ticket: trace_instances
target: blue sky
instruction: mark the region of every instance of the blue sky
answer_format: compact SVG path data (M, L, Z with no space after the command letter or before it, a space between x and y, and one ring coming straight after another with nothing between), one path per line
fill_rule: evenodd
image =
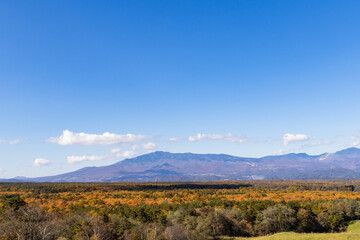
M129 157L157 150L176 152L221 153L253 157L291 152L305 152L311 154L335 151L360 144L360 26L360 1L211 1L0 1L0 177L29 176L43 176L66 172L86 166L98 166L110 164Z

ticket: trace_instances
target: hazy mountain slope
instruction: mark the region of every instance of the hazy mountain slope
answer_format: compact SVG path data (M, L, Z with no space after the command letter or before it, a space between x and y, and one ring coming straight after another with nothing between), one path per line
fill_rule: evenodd
M54 176L26 179L18 179L21 181L51 181L55 182L62 181L133 181L181 181L204 180L237 179L313 179L360 178L360 149L354 148L350 148L334 153L326 153L315 156L308 155L304 153L296 154L293 153L279 156L268 156L260 158L246 158L238 157L222 154L204 154L182 153L156 152L121 161L109 166L83 168L76 171Z

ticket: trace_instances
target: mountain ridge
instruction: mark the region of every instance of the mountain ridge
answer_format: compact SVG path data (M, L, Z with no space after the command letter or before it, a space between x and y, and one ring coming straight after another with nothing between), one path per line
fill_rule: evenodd
M82 168L75 171L52 176L32 178L23 178L1 179L0 181L58 182L106 182L129 181L147 181L151 182L166 181L193 181L222 180L229 179L233 180L274 179L329 179L360 178L360 149L356 148L350 148L331 153L325 153L318 155L309 155L305 153L292 153L281 155L274 155L257 158L241 157L224 154L170 153L171 152L158 151L127 159L107 166Z

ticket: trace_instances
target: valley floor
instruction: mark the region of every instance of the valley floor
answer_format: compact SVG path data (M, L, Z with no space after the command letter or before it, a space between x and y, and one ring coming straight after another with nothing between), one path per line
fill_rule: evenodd
M306 234L290 232L284 232L271 235L267 236L257 237L246 238L246 237L235 238L227 237L223 238L223 240L285 240L283 239L290 240L356 240L360 239L360 221L353 221L349 226L347 230L347 231L339 233L312 233Z

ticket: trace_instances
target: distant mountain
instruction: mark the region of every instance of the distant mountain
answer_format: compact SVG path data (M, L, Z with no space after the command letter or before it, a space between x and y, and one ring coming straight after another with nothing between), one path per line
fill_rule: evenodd
M360 178L360 149L356 148L350 148L334 153L326 153L319 155L313 156L302 153L297 154L293 153L284 155L274 156L268 156L260 158L246 158L220 154L171 153L158 151L133 158L121 161L109 166L97 167L88 167L80 169L76 171L54 176L34 178L17 178L3 181L22 181L45 182L91 182L140 181L191 181L237 179L257 180L264 179L349 179Z

